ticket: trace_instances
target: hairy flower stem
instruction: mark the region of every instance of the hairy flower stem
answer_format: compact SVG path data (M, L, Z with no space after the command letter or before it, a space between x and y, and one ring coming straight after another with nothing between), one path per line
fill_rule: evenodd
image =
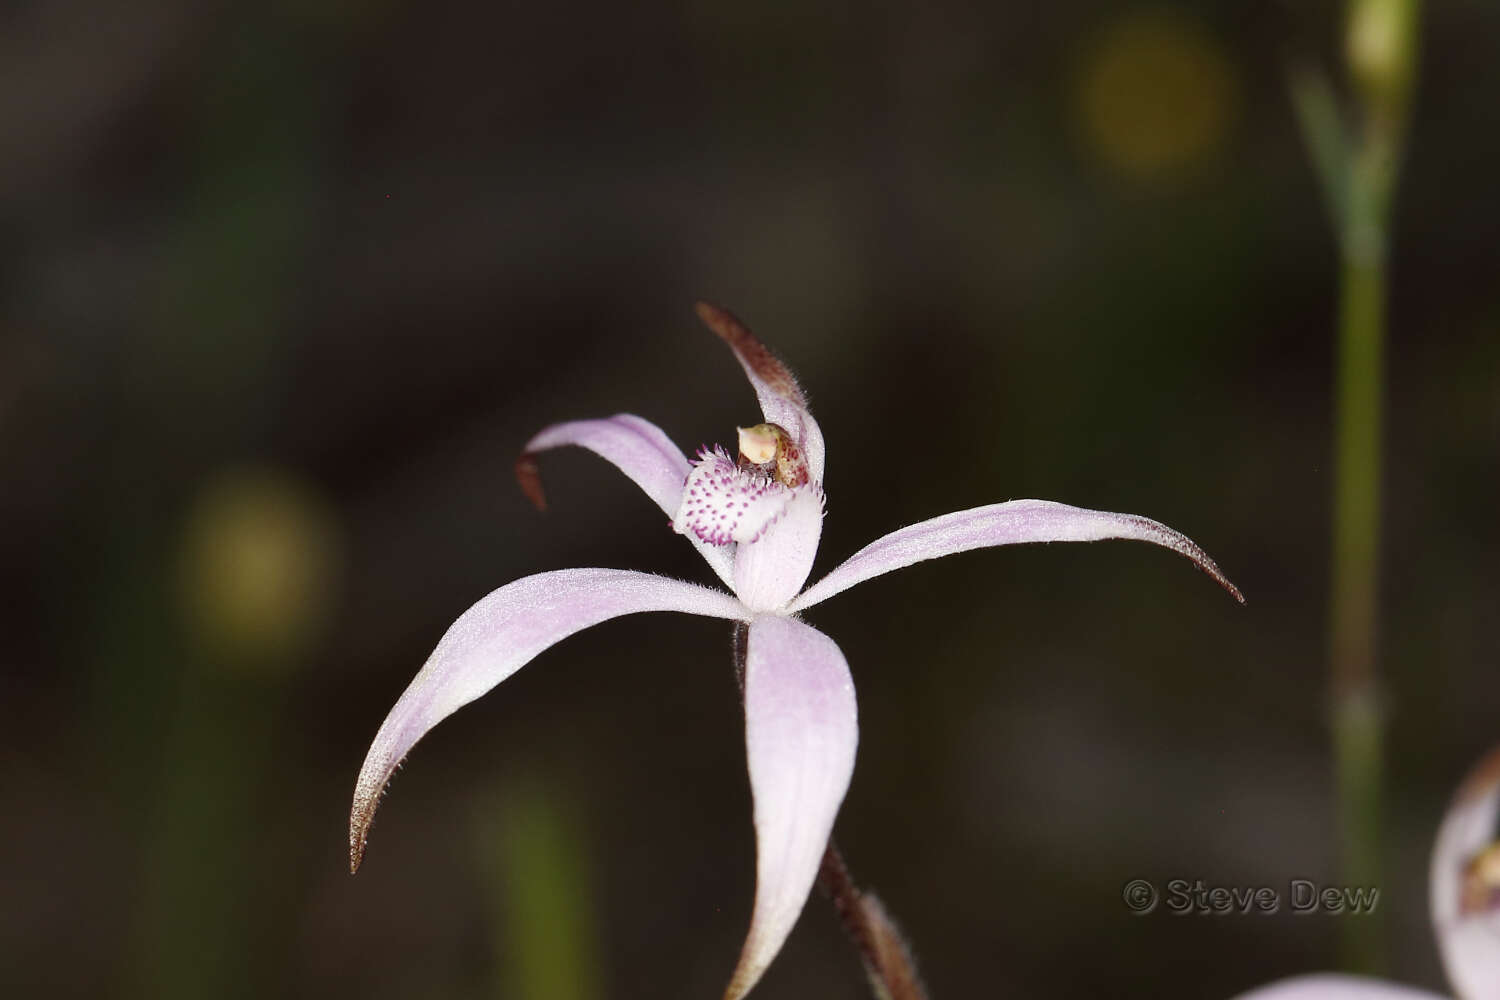
M873 993L878 1000L928 1000L928 995L920 979L909 946L875 895L861 892L854 884L844 860L835 843L830 839L819 874L818 884L834 905L846 931L859 952Z
M819 871L818 884L831 901L848 935L859 953L876 1000L929 1000L918 974L909 946L876 896L859 891L840 852L831 837ZM731 632L731 653L740 692L743 698L749 625L737 622Z

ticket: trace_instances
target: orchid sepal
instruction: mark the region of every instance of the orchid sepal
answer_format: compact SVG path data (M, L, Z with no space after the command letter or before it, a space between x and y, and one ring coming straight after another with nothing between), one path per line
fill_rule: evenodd
M539 510L545 510L547 504L536 456L550 449L568 446L582 447L609 461L640 487L670 518L674 516L683 495L683 486L690 469L689 461L665 433L650 421L627 412L603 419L572 421L551 425L539 432L527 443L515 464L515 473L521 489ZM733 552L704 542L699 538L688 538L725 586L733 586Z
M633 571L609 569L570 569L537 574L509 583L481 599L453 623L383 722L368 751L357 780L350 818L350 871L359 868L378 802L396 768L415 744L442 720L498 685L550 646L581 630L625 614L655 611L672 611L744 621L752 616L731 596L698 585Z
M1086 509L1050 501L1028 499L1017 500L951 513L896 530L859 550L792 601L787 610L796 613L813 606L871 578L920 562L985 547L1057 541L1078 542L1119 539L1146 541L1183 554L1217 582L1241 604L1246 601L1239 589L1228 579L1202 548L1184 535L1156 521L1141 516Z
M740 1000L759 979L793 927L817 877L836 815L852 778L858 736L857 711L852 680L843 654L828 636L792 618L772 614L759 617L750 623L746 646L744 683L747 759L753 798L757 848L757 888L750 930L723 1000Z

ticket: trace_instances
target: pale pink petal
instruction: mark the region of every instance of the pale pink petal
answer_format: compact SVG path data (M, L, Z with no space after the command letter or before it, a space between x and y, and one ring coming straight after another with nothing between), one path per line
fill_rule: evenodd
M660 428L645 419L629 414L618 414L610 418L567 422L549 426L532 438L516 463L516 475L523 490L539 509L545 509L546 504L535 457L539 453L554 448L573 445L588 449L615 465L633 481L670 517L675 516L682 498L690 466L686 457ZM723 582L731 584L732 553L690 537L695 546Z
M1157 522L1140 516L1089 510L1044 500L1018 500L948 514L897 530L864 547L793 601L787 610L794 613L814 605L868 579L922 561L983 547L1037 542L1130 539L1161 545L1189 558L1243 603L1244 598L1202 549L1185 536Z
M544 650L575 632L615 617L636 612L669 611L747 621L750 615L739 602L727 594L692 584L632 571L588 568L554 571L523 578L492 592L455 620L381 725L368 752L357 781L350 818L351 871L359 866L369 827L383 790L401 760L418 740L451 713L490 690Z
M618 414L609 418L564 422L547 427L532 438L524 448L521 462L531 460L538 452L571 445L586 448L615 465L640 487L670 517L676 510L689 469L689 461L664 432L648 420L629 414ZM543 508L546 503L538 482L527 482L526 475L517 468L526 492Z
M1464 1000L1495 1000L1500 997L1500 895L1493 881L1479 881L1471 893L1465 894L1465 882L1473 872L1471 863L1496 841L1500 806L1500 749L1483 759L1461 786L1439 830L1431 862L1430 881L1431 914L1444 966L1453 989Z
M821 483L824 477L825 447L821 431L809 410L805 396L788 368L778 359L732 314L721 308L700 301L696 308L700 319L717 335L729 345L740 362L758 398L766 421L778 425L791 434L805 455L813 483Z
M1434 993L1363 977L1332 974L1315 974L1288 979L1241 994L1234 1000L1445 1000Z
M788 618L768 616L755 619L749 627L745 680L746 743L757 840L757 887L751 927L724 1000L739 1000L755 985L795 924L816 879L837 812L847 790L853 770L858 732L853 684L843 655L831 639L809 626Z
M793 497L792 489L751 469L742 469L721 449L702 452L687 479L673 522L674 530L717 547L759 540L769 525L784 514Z
M754 611L771 611L781 609L798 593L809 575L819 544L824 511L823 493L817 486L810 484L792 491L791 499L778 519L769 525L756 540L739 544L735 554L733 589L743 602Z

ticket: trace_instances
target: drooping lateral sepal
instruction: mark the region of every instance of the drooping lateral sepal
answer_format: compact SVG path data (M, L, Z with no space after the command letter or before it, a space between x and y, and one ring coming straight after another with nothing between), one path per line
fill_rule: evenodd
M745 699L747 760L754 803L757 854L757 887L750 930L724 1000L739 1000L755 985L790 933L816 880L834 822L852 776L858 733L854 688L843 654L829 637L793 619L768 614L750 623L746 648Z
M450 714L490 690L547 648L582 629L628 613L670 611L736 620L750 617L741 603L726 594L693 584L633 571L587 568L542 573L507 584L480 600L453 623L383 722L370 747L357 780L350 818L350 870L359 866L379 799L399 762L422 737Z

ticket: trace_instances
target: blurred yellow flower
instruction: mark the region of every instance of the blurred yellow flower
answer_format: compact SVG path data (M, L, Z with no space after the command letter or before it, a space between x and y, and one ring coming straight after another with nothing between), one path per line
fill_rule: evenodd
M336 573L335 528L330 514L308 488L284 474L270 470L237 470L219 474L205 483L193 503L185 522L180 567L181 600L187 621L197 635L214 646L260 663L288 658L303 647L325 615Z
M1220 43L1199 24L1175 11L1160 9L1127 13L1106 27L1081 54L1075 84L1076 108L1081 130L1091 151L1113 169L1137 179L1150 179L1201 163L1224 146L1236 110L1238 89L1234 71Z

